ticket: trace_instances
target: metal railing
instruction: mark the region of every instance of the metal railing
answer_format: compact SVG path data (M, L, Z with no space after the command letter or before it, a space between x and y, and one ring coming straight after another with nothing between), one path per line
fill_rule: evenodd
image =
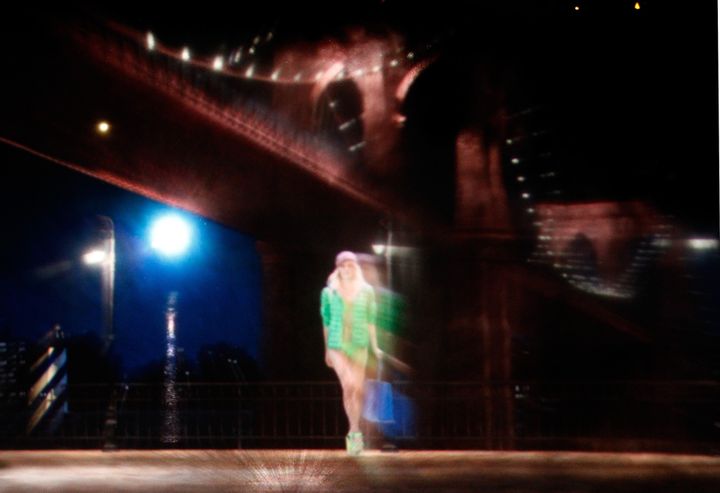
M405 449L544 449L720 452L720 382L607 382L507 382L490 384L477 382L400 382L394 384L394 422L381 424L365 423L365 432L372 447L388 442ZM67 399L69 412L55 433L15 433L0 437L0 447L7 448L311 448L340 447L347 427L338 382L259 382L255 383L175 383L170 389L164 384L69 385Z

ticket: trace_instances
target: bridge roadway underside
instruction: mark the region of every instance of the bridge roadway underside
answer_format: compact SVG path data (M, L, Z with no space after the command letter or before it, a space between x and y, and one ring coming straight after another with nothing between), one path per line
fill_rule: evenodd
M546 452L466 452L406 451L395 453L369 451L359 457L347 457L343 451L261 450L246 451L184 450L157 451L0 451L0 492L95 492L99 491L148 492L164 491L181 492L209 491L226 492L253 491L428 491L527 492L594 492L598 491L629 492L720 492L720 457L685 455Z

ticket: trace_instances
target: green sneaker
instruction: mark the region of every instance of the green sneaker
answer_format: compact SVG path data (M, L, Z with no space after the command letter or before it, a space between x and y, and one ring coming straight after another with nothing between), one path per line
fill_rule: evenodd
M364 446L363 441L363 436L361 432L352 432L347 435L346 440L346 449L348 454L355 456L359 455L363 450Z

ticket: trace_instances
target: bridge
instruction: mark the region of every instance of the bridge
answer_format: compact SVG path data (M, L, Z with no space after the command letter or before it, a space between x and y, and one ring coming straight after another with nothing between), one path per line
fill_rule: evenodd
M392 237L392 287L406 295L413 310L414 334L423 334L422 344L412 350L418 379L477 380L489 384L483 391L485 428L493 431L489 448L512 449L516 444L512 423L517 404L508 380L534 372L556 357L551 349L542 350L538 360L522 360L523 347L543 339L569 348L561 361L588 370L620 354L619 346L640 347L637 357L615 362L620 371L647 365L647 371L633 370L640 379L660 368L670 349L655 342L668 323L660 314L636 318L621 303L636 299L645 275L660 259L676 266L682 242L682 214L634 188L657 162L658 150L621 186L596 180L604 166L590 150L576 162L592 171L578 172L565 146L569 123L558 124L567 108L541 92L552 83L534 86L537 76L522 85L533 50L514 64L504 59L520 42L474 54L481 43L467 44L469 33L440 32L428 39L389 29L379 32L349 25L343 33L301 42L268 30L218 56L196 55L154 33L106 19L43 16L22 19L22 37L33 42L16 45L4 83L0 141L76 171L219 222L256 237L263 261L266 352L272 378L281 379L301 373L308 358L321 363L321 340L307 341L298 328L316 326L316 312L302 299L288 301L288 293L299 292L309 281L321 286L328 261L338 249L369 250L371 244ZM655 293L659 304L689 293L675 289L672 272L660 278L667 292ZM685 304L669 304L670 321L682 320ZM651 185L666 183L664 173L676 165L663 162ZM21 34L9 25L3 36L8 42ZM488 27L483 43L503 29ZM95 130L101 119L110 126L106 133ZM617 173L628 161L608 166ZM644 140L632 157L649 148ZM606 352L598 354L593 348L604 343ZM604 148L597 153L606 158L613 152Z

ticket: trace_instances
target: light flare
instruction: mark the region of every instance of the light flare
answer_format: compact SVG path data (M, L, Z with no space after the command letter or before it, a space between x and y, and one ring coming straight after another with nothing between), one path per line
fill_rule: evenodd
M188 248L191 238L191 231L189 226L183 219L176 215L169 215L161 218L156 221L151 232L151 247L156 250L168 256L176 256L183 253Z

